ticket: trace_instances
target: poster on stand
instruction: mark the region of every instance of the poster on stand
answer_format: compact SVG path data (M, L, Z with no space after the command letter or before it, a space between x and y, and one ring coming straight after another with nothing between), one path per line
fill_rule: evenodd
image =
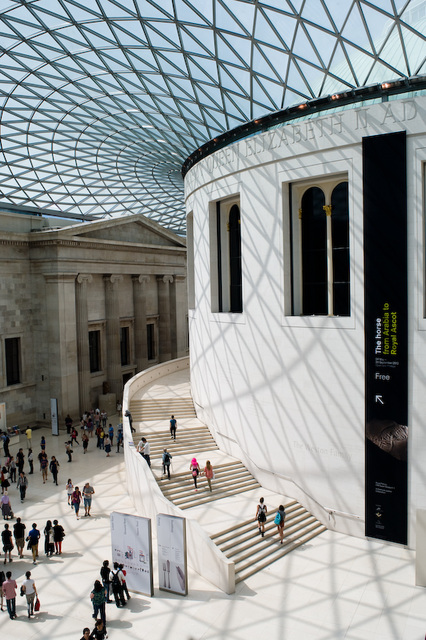
M186 596L188 592L187 577L186 519L164 514L157 514L157 521L158 564L159 576L159 589Z
M152 543L151 524L151 519L113 511L110 515L112 554L112 561L123 565L126 575L126 582L129 590L153 597Z
M59 434L58 419L58 406L57 399L55 398L51 398L50 402L51 410L51 425L52 435L58 436Z

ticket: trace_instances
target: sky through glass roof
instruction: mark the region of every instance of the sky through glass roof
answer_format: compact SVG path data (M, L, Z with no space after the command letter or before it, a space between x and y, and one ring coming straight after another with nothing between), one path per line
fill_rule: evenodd
M244 122L298 102L353 87L426 73L426 0L200 0L193 2L186 0L31 0L2 0L0 14L0 205L39 206L57 213L99 218L141 212L176 232L186 231L181 168L183 161L204 142Z

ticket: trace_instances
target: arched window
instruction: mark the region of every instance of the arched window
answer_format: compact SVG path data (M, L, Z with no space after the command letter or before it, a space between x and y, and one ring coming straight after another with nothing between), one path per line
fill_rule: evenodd
M315 315L350 316L350 251L348 182L344 178L317 179L315 186L304 183L290 185L290 210L292 214L289 219L290 244L289 251L290 260L287 264L291 275L291 304L287 307L292 315Z
M327 315L327 238L326 215L324 208L325 198L323 191L317 187L311 187L304 194L302 198L301 215L302 241L302 302L304 315Z
M241 220L239 201L234 197L229 199L211 203L210 210L210 262L211 310L215 313L243 313L242 278Z
M238 205L232 205L229 215L229 253L230 275L230 311L234 313L242 313L242 282L241 259L241 240L240 217L240 211Z

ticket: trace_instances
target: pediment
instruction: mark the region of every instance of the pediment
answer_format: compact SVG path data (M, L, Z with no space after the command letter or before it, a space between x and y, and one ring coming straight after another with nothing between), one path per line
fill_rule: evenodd
M71 234L77 238L83 238L136 244L185 247L185 239L183 239L173 233L141 215L133 215L124 217L81 224L66 228L61 233Z

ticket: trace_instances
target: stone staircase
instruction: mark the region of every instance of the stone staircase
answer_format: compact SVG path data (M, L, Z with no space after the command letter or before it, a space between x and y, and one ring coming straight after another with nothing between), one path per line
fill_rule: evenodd
M252 518L211 536L211 538L224 554L235 563L235 581L238 583L248 578L326 530L324 526L302 506L297 501L291 501L285 505L286 514L284 532L284 541L281 546L276 526L273 521L279 506L269 511L265 525L265 536L263 537L258 533L257 522Z
M130 409L134 421L147 423L147 430L141 429L151 445L151 461L156 460L157 464L153 466L154 475L161 490L165 497L182 510L209 504L214 501L233 497L237 494L260 488L260 485L241 462L236 460L222 464L214 464L215 477L212 481L213 492L209 491L206 479L202 476L198 477L198 489L195 493L192 477L189 470L173 474L173 462L182 468L181 462L184 456L186 462L193 456L207 455L218 448L207 427L196 422L188 426L183 424L185 420L196 418L191 397L187 398L174 398L131 400ZM256 521L252 517L210 537L223 553L235 563L235 578L237 583L248 578L323 532L327 529L298 502L292 501L285 505L286 513L283 545L280 544L277 528L273 521L277 510L270 508L265 525L265 537L259 535ZM168 425L172 413L176 417L178 424L176 441L170 439L170 430L157 431L149 429L149 423L156 421L163 421ZM159 464L164 447L172 454L171 480L158 474ZM141 434L134 434L133 439L136 446L139 441Z
M261 487L257 481L244 466L241 462L236 461L232 463L216 465L214 466L215 478L212 482L212 492L210 492L206 479L199 476L197 481L198 491L195 492L192 478L189 472L172 475L170 482L167 478L158 479L157 481L164 495L172 502L183 510L228 497L234 496L240 493Z
M188 458L193 455L208 451L217 450L217 445L206 426L192 427L186 428L178 426L176 442L170 438L170 431L153 432L145 435L150 444L151 452L151 458L157 458L161 456L165 447L171 453L172 457L184 455ZM133 434L133 440L136 446L140 439L140 434Z
M178 398L152 398L132 399L129 406L129 409L132 415L133 422L153 421L160 420L169 421L172 414L177 420L179 430L180 421L185 419L196 418L196 415L192 399L191 397L180 397Z

